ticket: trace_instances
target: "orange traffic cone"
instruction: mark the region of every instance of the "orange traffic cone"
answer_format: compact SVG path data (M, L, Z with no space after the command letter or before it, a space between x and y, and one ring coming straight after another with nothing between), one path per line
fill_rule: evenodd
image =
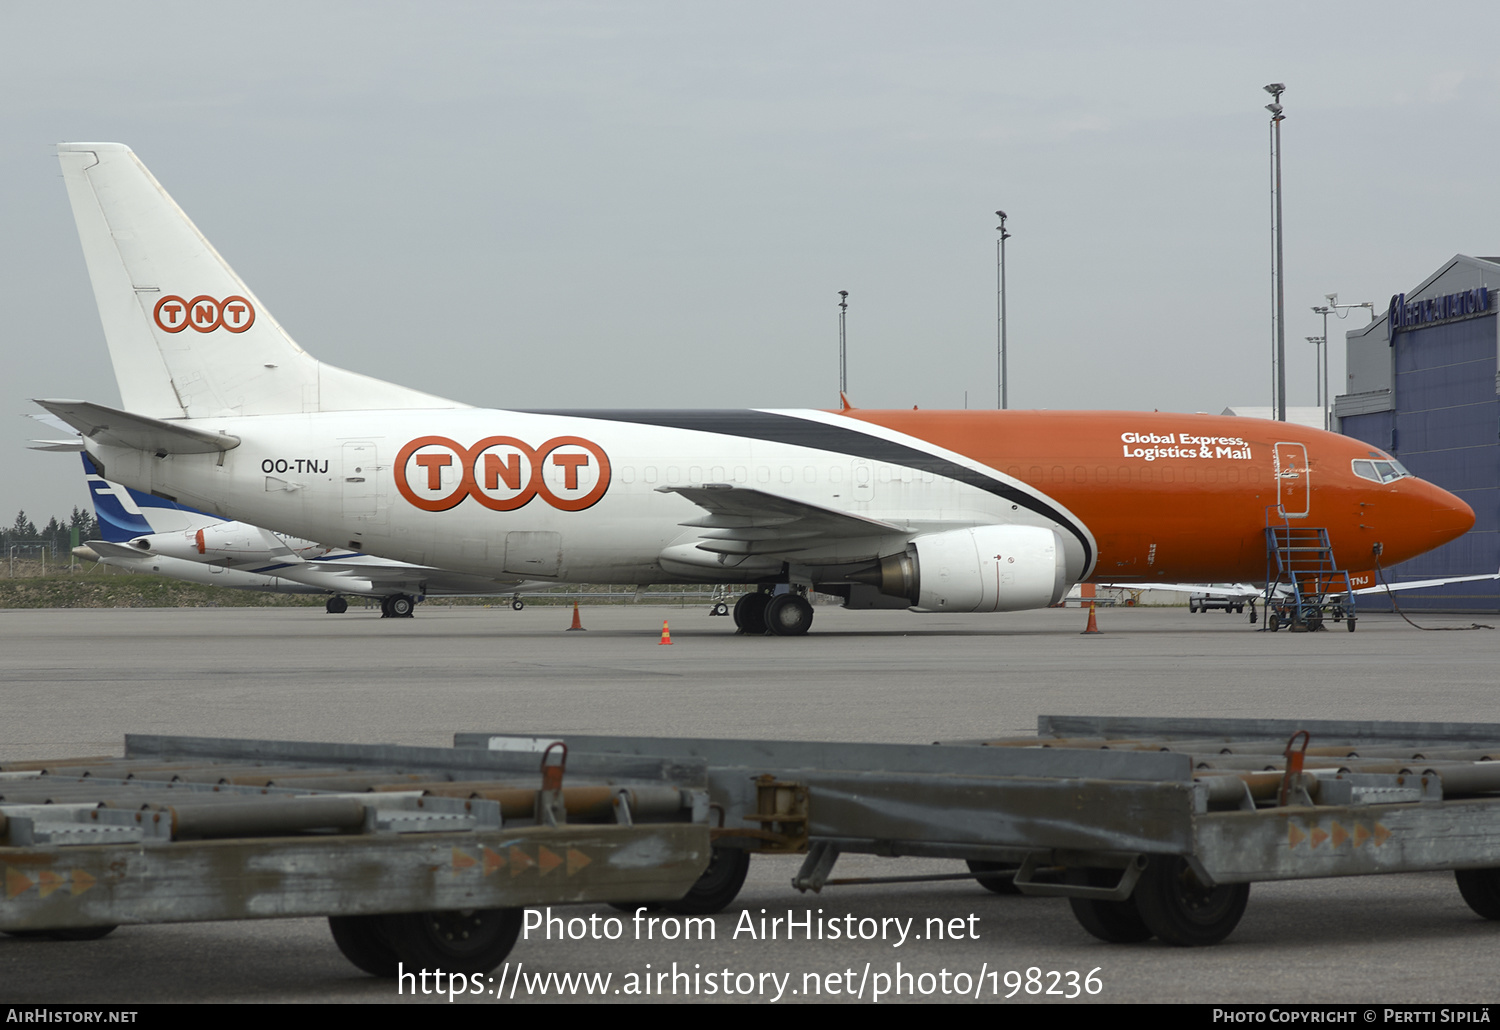
M572 624L567 631L581 631L586 629L581 625L578 602L575 600L573 608Z
M1088 605L1089 613L1087 627L1081 635L1096 634L1101 633L1097 625L1095 610L1095 605L1091 603Z
M662 633L659 643L661 645L671 645L672 641L670 635L668 624L668 620L664 619Z

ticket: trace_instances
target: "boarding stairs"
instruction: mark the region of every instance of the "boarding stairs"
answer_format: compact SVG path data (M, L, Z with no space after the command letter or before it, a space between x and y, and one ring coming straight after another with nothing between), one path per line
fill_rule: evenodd
M1276 505L1267 509L1266 539L1267 547L1267 564L1264 629L1274 631L1284 627L1297 631L1316 631L1324 628L1325 618L1345 622L1350 632L1355 631L1356 619L1355 601L1348 572L1338 567L1325 527L1292 524Z

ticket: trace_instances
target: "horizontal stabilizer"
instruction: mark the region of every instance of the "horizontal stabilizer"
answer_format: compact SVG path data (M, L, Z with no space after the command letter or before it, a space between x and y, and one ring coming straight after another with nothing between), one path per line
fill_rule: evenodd
M158 455L207 453L231 450L240 444L240 438L229 434L207 432L82 401L35 399L36 403L88 438L103 444L144 451Z
M93 551L98 558L124 558L144 560L148 559L152 556L146 551L123 544L100 540L89 540L84 546Z

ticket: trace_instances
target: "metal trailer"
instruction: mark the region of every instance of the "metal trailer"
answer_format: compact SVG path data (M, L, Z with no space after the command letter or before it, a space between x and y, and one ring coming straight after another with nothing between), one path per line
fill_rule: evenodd
M573 753L706 760L715 856L697 889L700 912L728 906L740 888L751 853L806 855L792 886L805 891L836 884L972 877L994 892L1067 897L1083 928L1107 942L1159 939L1173 945L1212 945L1230 935L1244 912L1251 882L1452 869L1465 902L1485 919L1500 919L1500 724L1041 716L1036 737L920 745L498 733L457 735L454 746L465 751L543 746L564 739ZM839 853L965 859L970 871L947 877L829 878Z
M623 903L669 898L692 904L692 889L710 858L705 762L685 759L568 754L567 747L501 751L130 735L124 757L0 763L0 933L74 940L100 938L117 925L327 915L337 947L357 966L372 975L395 976L399 966L485 974L505 959L522 926L522 907L587 902Z

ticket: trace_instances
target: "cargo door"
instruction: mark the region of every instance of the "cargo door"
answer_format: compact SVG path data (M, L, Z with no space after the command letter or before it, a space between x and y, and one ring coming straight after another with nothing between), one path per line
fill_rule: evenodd
M377 450L374 442L348 442L343 445L343 474L342 509L344 517L357 518L372 518L376 513L377 484Z

